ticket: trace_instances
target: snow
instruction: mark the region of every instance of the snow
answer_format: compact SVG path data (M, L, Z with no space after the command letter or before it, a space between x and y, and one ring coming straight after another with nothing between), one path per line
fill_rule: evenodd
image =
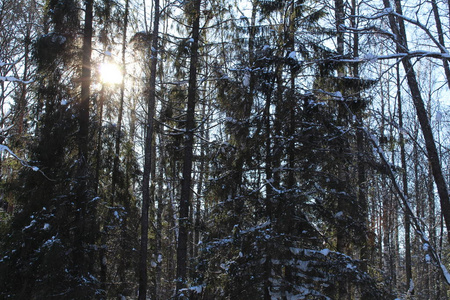
M29 225L24 227L23 230L23 231L32 227L36 222L36 220L32 220Z
M296 51L293 51L289 53L288 58L295 60L297 60L297 56Z
M338 212L333 216L337 219L342 219L344 217L344 213L342 211L340 211Z
M52 238L46 241L43 245L43 247L50 247L55 243L60 242L60 240L55 237L57 236L52 236Z
M101 199L101 198L97 196L98 197L95 197L91 200L89 201L92 202L97 201Z
M204 287L200 285L198 286L193 286L189 288L191 290L198 294L200 294L202 292L203 288Z
M319 252L323 255L326 256L330 253L330 250L326 248L324 249L323 249Z
M50 224L46 223L45 223L43 227L44 230L49 230L50 228Z
M441 263L440 266L444 276L445 277L448 284L450 284L450 273L449 275L448 271L445 266Z
M61 45L65 43L67 39L67 38L61 35L57 34L52 34L51 40L53 41L51 42L57 42Z
M441 111L437 111L436 116L436 120L437 122L441 122L442 118L443 115Z
M250 75L247 73L244 75L243 82L244 87L248 87L250 84Z
M414 283L412 277L410 280L408 291L409 293L413 291L414 289Z
M200 294L203 290L204 286L203 285L199 285L197 286L191 286L187 288L181 289L180 291L182 295L183 295L184 290L185 291L191 291L197 294Z
M338 92L332 93L332 96L338 99L339 100L343 100L343 96L341 92L340 91L336 91Z
M297 267L299 268L297 269L301 269L300 270L305 272L309 270L308 264L309 266L309 261L298 261Z
M20 162L23 166L31 168L34 171L39 171L39 168L34 166L29 165L28 163L18 157L10 148L5 145L0 145L0 152L4 152L3 151L7 152Z
M377 56L373 54L369 53L366 53L368 54L364 55L363 59L366 61L373 62L377 60Z
M0 81L18 82L21 83L28 84L34 82L31 80L25 81L12 76L0 76Z

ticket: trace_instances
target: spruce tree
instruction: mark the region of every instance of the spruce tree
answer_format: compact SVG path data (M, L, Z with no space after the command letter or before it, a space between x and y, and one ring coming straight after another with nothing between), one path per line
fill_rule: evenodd
M73 68L80 65L82 61L76 46L79 23L78 3L74 1L48 1L45 12L48 22L44 24L44 33L35 41L34 51L37 68L37 80L40 84L37 91L39 120L36 142L32 145L30 160L34 164L34 169L23 169L14 187L19 209L12 219L7 240L2 245L9 254L2 265L2 272L5 294L18 299L40 298L55 299L66 298L89 299L98 294L93 258L95 251L95 212L91 209L97 199L88 196L87 171L88 145L87 128L89 124L89 108L80 109L88 116L82 120L75 117L80 115L78 89L70 80ZM87 79L83 88L84 102L89 101L89 77L84 73ZM84 168L74 162L83 160Z

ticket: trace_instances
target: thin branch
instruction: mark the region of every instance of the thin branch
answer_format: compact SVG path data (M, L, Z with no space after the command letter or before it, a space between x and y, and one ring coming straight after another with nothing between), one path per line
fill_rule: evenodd
M8 153L20 162L23 166L31 169L36 172L40 172L45 178L51 181L57 181L52 179L51 179L41 170L37 167L29 164L25 161L16 155L10 148L5 145L0 145L0 153L4 151L8 152Z

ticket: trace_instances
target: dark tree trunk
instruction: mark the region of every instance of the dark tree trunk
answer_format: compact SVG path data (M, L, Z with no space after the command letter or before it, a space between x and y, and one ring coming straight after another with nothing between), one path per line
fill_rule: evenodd
M120 86L120 91L119 108L117 126L116 130L115 145L115 150L113 164L113 170L111 186L112 204L115 202L116 192L116 186L118 182L119 171L120 157L120 150L121 142L123 113L124 99L125 84L126 64L126 60L125 56L126 52L127 34L128 19L129 7L129 0L126 0L125 3L124 30L122 40L122 78Z
M191 48L188 89L186 119L186 127L184 149L183 165L179 212L179 232L177 250L177 281L176 290L177 294L182 287L185 286L187 271L187 248L189 225L189 212L191 193L191 182L193 159L194 133L195 127L195 107L197 91L197 78L198 56L200 25L200 20L201 0L193 0L192 15L193 13L192 36L193 41Z
M147 118L144 156L143 187L142 213L141 222L141 234L140 257L138 269L139 275L139 300L144 300L146 299L148 283L147 265L148 261L148 243L149 221L149 210L151 197L150 180L154 180L151 176L153 162L152 161L154 126L154 122L156 95L156 72L158 52L159 18L160 18L159 7L159 0L154 0L154 10L155 8L152 43L150 51L151 55L150 75L149 86L148 85L149 93L147 111Z
M88 155L89 133L89 113L91 74L92 31L93 11L93 0L87 0L85 3L85 20L82 50L81 91L81 96L78 108L78 123L79 127L78 138L78 165L76 183L77 187L76 192L77 199L76 204L77 209L76 222L76 232L74 238L74 266L81 277L88 272L92 270L93 262L90 251L86 249L86 245L91 245L94 241L92 223L95 217L91 215L94 212L88 211L89 193L89 174Z
M123 208L130 207L129 203L130 199L124 189L125 184L121 184L122 188L117 194L117 186L119 183L119 177L120 155L122 136L123 109L124 105L125 82L126 70L126 56L127 34L129 7L129 0L125 0L125 6L122 43L122 60L121 64L122 70L122 77L120 87L120 91L119 108L115 144L115 150L113 164L113 171L111 187L111 204L117 203L116 198L120 201ZM121 294L118 297L124 294L127 288L126 278L127 260L129 259L127 256L127 248L129 247L126 236L128 222L129 210L124 210L125 213L122 214L122 223L120 227L121 233L120 244L120 255L121 257L119 261L118 272L120 286L119 290Z
M397 65L397 99L398 103L399 125L401 131L399 137L402 170L403 170L402 176L403 190L404 194L408 199L408 183L407 168L406 157L405 142L403 134L403 115L401 94L400 83L399 65ZM405 258L406 280L406 285L409 293L414 292L409 289L413 286L411 284L412 276L411 248L411 242L410 237L411 235L410 230L411 224L409 213L405 213Z

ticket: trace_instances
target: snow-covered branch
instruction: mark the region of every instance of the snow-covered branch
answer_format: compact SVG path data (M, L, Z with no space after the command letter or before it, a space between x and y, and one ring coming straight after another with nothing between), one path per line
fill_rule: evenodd
M448 53L433 52L421 50L415 50L417 51L412 51L404 53L394 53L386 55L382 55L366 54L365 56L346 59L344 57L343 59L339 58L338 62L356 63L367 62L371 62L379 60L392 60L390 59L400 60L404 58L423 58L428 57L440 59L444 60L450 60L450 54Z
M343 25L341 25L341 28L346 31L348 31L360 33L375 33L388 36L389 37L393 39L396 39L396 35L395 34L391 32L378 27L374 25L360 28L356 28Z
M427 27L418 20L410 18L404 15L400 14L396 12L391 8L385 8L383 11L373 16L364 16L358 15L353 17L366 19L371 20L379 19L386 16L391 15L402 19L407 22L416 26L425 32L430 39L441 52L441 56L436 55L434 54L429 56L431 57L443 59L449 59L449 52L446 47L443 46ZM375 26L370 26L363 28L357 28L345 27L345 29L350 31L357 32L375 32L390 36L395 42L397 40L395 34L379 28Z
M450 57L448 49L442 45L439 41L432 33L428 27L420 22L419 20L410 18L404 15L398 13L391 8L385 8L383 11L373 16L367 16L357 15L352 17L370 20L375 20L390 15L392 15L418 27L428 36L433 43L441 52L439 53L435 52L421 51L416 51L408 52L407 56L412 56L431 57L441 59L450 59ZM397 42L397 38L395 34L386 30L379 28L374 25L361 28L356 28L345 26L342 28L348 31L363 33L369 33L374 32L385 35L390 37ZM404 53L400 53L399 55L404 55Z
M3 152L7 152L16 159L25 167L29 168L36 172L40 172L43 176L49 180L54 181L46 176L37 166L33 166L29 164L24 160L17 156L10 148L5 145L0 145L0 153Z
M29 80L25 81L12 76L0 76L0 81L18 82L20 83L27 84L34 82L32 81L34 80Z
M417 20L412 19L398 13L392 10L391 10L390 14L392 14L398 18L400 18L407 22L417 26L418 27L424 31L427 35L433 42L441 51L444 54L448 56L446 57L450 56L448 51L433 35L427 27Z

